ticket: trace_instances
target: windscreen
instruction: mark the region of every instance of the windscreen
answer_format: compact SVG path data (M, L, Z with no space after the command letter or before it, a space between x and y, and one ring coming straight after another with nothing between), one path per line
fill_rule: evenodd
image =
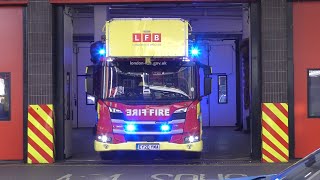
M194 99L196 95L195 78L195 66L188 63L184 63L180 61L152 61L151 64L147 64L143 61L120 61L118 62L114 62L106 68L105 99L124 100L189 100Z

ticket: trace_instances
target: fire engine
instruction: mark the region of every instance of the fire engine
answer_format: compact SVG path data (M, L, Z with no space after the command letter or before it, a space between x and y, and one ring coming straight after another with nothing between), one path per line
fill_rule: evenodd
M95 130L94 150L101 153L102 160L108 157L108 152L121 151L181 151L193 154L200 154L203 148L202 133L202 122L200 105L201 99L211 93L212 80L210 76L212 72L211 67L203 64L198 59L200 50L190 44L188 37L190 25L186 20L173 18L165 19L114 19L107 21L104 28L105 34L105 39L92 44L90 49L92 65L86 67L86 93L96 98L97 120Z

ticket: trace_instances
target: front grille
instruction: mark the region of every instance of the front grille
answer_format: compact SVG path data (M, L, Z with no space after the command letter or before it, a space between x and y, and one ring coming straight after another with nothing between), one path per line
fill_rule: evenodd
M172 120L179 119L185 119L186 117L186 113L175 113L173 114L172 115L170 119Z
M171 139L171 135L125 135L126 142L127 141L133 141L138 142L136 141L145 142L169 142Z
M110 113L111 120L112 119L125 119L125 117L123 113Z
M181 119L185 119L186 117L186 113L174 113L174 115L173 113L169 119L170 120ZM124 113L110 113L111 120L112 119L120 119L124 120L126 119Z

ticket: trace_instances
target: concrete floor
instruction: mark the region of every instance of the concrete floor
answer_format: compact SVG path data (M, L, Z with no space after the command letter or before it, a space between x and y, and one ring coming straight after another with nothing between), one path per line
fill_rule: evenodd
M235 127L208 127L203 129L203 135L204 147L202 157L204 159L220 159L225 160L223 159L232 160L250 160L250 135L240 131L234 131Z
M205 160L250 160L250 134L246 134L242 132L238 131L234 131L235 127L211 127L209 128L204 128L203 131L204 149L200 159ZM73 129L73 145L72 143L73 154L72 158L69 159L69 161L99 161L100 159L99 155L94 151L93 146L93 142L94 138L91 128L82 128L78 129ZM162 153L160 157L154 157L159 159L172 159L172 157L178 158L179 153L175 152L165 152L167 153ZM139 153L126 153L126 155L123 153L119 155L123 158L127 159L131 157L137 157L139 160ZM144 152L143 156L146 156L147 153ZM152 156L152 152L148 153Z
M149 159L144 159L146 154L140 157L135 154L126 153L125 155L121 154L117 160L101 161L98 155L93 149L93 138L91 129L80 129L74 130L73 153L73 157L69 160L52 164L36 165L30 165L18 163L0 163L0 179L31 180L74 180L91 179L98 180L102 179L107 180L199 180L224 180L230 178L261 175L276 174L293 164L291 163L266 163L254 162L249 160L249 139L249 135L234 130L234 128L204 128L204 151L201 159L197 161L191 160L179 160L171 157L177 157L172 154L170 158L161 160Z
M234 177L240 177L262 175L278 173L292 164L287 163L277 164L248 163L242 164L243 163L232 164L228 163L210 164L199 165L189 164L172 165L168 164L158 165L151 164L133 165L129 165L123 164L119 165L99 164L75 164L65 163L61 164L57 163L52 165L33 165L1 164L0 162L0 179L9 180L13 179L16 180L83 180L89 179L98 180L223 180Z

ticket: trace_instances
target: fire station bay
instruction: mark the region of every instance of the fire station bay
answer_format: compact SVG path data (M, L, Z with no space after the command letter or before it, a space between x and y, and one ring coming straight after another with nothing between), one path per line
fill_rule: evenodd
M115 179L221 179L279 173L320 148L320 47L318 43L320 39L320 1L258 0L0 0L0 179Z

